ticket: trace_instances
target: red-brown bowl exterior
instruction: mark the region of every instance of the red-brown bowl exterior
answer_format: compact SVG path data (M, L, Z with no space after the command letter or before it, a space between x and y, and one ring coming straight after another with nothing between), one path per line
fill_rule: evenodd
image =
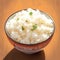
M51 41L53 34L50 38L43 42L36 44L31 45L23 44L18 43L14 41L10 38L9 38L7 35L8 39L13 46L18 50L22 51L22 52L30 54L38 52L44 47Z

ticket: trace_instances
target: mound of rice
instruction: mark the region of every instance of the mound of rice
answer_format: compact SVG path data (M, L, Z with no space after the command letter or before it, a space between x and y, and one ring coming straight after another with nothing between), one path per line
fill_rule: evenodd
M35 9L29 8L25 10L22 10L16 13L9 17L9 18L6 23L5 29L9 37L13 39L14 41L25 44L34 44L42 42L48 39L52 34L54 30L54 24L52 19L47 15L41 11L40 11L37 9L33 10Z

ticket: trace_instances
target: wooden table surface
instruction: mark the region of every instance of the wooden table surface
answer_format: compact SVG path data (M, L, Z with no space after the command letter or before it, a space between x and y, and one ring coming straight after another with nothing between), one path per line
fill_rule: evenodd
M60 38L59 40L60 34L60 30L59 32L60 26L59 28L60 24L60 0L0 0L0 60L60 60ZM4 31L4 24L7 18L13 13L19 10L24 9L26 8L32 8L39 9L47 13L52 16L53 20L54 18L55 26L55 32L53 37L51 41L44 49L44 50L36 54L30 55L25 54L18 51L12 46L8 40Z

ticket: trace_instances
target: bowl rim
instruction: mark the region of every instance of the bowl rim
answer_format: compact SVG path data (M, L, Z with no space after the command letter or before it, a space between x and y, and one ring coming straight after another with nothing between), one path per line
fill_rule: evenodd
M55 23L53 18L47 13L39 9L38 10L49 18L53 21L54 29L51 35L52 36L48 36L50 37L45 40L41 42L33 44L29 44L21 43L16 41L10 37L6 31L6 27L5 29L6 24L10 17L19 12L23 10L28 10L26 9L22 9L20 10L19 10L15 12L14 12L10 15L9 16L6 20L4 25L4 29L5 33L7 36L7 37L11 38L10 39L11 40L16 43L23 45L31 46L34 45L40 44L48 40L54 35L55 29ZM38 9L33 9L33 8L31 9L36 10Z

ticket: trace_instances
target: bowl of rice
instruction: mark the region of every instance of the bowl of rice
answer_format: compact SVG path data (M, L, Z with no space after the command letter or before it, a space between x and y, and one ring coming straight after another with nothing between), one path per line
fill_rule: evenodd
M54 33L55 27L53 19L47 14L46 13L42 11L37 9L27 8L28 9L24 9L16 12L9 16L6 22L5 21L4 29L7 37L11 44L18 50L25 53L32 54L38 52L48 44L51 40Z

